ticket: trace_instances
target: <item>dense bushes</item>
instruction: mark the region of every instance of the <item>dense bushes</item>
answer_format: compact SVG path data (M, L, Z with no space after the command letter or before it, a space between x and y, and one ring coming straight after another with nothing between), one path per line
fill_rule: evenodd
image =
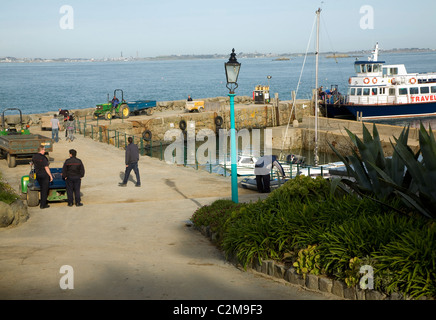
M423 295L436 297L436 228L434 223L423 218L399 214L398 212L404 209L399 200L391 199L383 204L351 194L332 194L330 181L320 178L315 179L299 176L287 182L281 187L271 193L267 199L249 204L237 205L229 201L221 200L198 210L191 219L196 226L211 226L220 235L218 244L227 255L235 255L246 266L256 259L272 259L291 264L301 273L322 273L331 277L343 280L350 286L356 285L361 277L359 270L362 265L371 265L374 270L375 289L388 293L398 291L417 298Z

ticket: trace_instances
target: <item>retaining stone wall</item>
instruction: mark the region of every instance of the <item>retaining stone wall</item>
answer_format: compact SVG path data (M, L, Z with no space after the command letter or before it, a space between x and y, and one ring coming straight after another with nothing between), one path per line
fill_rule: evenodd
M357 286L353 287L349 287L342 281L329 278L323 275L318 276L311 274L307 274L304 278L302 274L297 273L296 269L292 267L288 267L276 261L270 260L265 260L260 263L257 259L248 267L253 271L261 274L267 276L284 280L294 285L297 285L312 290L335 295L337 297L349 300L411 300L411 298L398 293L393 293L389 296L375 290L362 290ZM201 226L203 227L194 227L198 230L205 236L210 239L212 243L216 243L217 235L211 232L209 227ZM242 265L235 255L228 258L228 261L236 265ZM431 298L423 297L419 300L434 300Z

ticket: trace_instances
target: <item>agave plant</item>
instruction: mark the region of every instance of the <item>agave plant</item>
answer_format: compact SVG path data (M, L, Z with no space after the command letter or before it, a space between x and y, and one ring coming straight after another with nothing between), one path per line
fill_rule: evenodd
M358 152L352 148L352 155L346 156L341 155L330 143L331 148L345 165L347 169L348 174L355 182L350 181L350 179L343 179L340 181L361 194L372 195L381 201L392 195L394 188L391 183L387 183L379 179L380 170L389 177L394 184L407 188L410 183L410 179L405 173L405 162L396 154L389 158L385 157L377 128L374 123L373 128L373 137L364 124L363 126L363 141L358 137L347 129L345 129ZM407 146L409 128L404 128L398 139L398 141Z
M436 143L431 127L428 133L425 128L421 123L419 132L420 154L413 154L404 141L396 140L396 145L393 145L396 155L402 159L407 169L407 174L410 179L410 185L400 185L388 175L374 167L385 182L387 182L394 188L396 193L402 196L405 203L411 207L416 209L425 216L429 218L436 218Z
M335 185L345 184L362 195L372 195L382 202L389 197L399 195L408 206L417 210L428 218L436 218L436 142L431 129L427 132L421 123L419 134L420 150L415 154L408 145L409 127L405 127L398 138L394 137L396 144L391 143L394 149L393 157L385 157L383 151L376 125L373 124L373 137L363 124L363 141L354 134L346 129L351 140L359 153L352 149L352 155L344 157L331 145L332 149L346 166L349 175L354 181L347 179L342 179L340 183L336 182Z

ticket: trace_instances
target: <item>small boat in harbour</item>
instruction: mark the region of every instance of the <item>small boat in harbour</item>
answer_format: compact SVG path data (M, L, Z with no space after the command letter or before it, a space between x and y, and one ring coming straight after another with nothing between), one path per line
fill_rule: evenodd
M326 117L350 116L356 119L366 119L371 120L376 119L427 116L436 116L436 72L426 73L408 73L404 64L388 65L378 59L379 47L377 43L368 61L358 61L354 62L356 76L349 78L348 93L342 96L336 89L324 96L320 104L321 111Z
M254 176L255 165L258 159L257 157L249 155L239 155L237 161L237 176ZM280 164L285 172L287 174L295 176L298 172L298 168L297 163L301 165L304 163L304 157L292 155L288 158L286 163L280 163ZM224 164L220 164L220 166L231 174L231 161L228 161Z

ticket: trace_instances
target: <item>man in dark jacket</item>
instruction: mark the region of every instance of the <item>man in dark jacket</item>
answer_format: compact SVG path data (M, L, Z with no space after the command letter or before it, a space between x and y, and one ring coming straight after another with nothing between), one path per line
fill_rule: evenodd
M285 178L285 174L283 168L277 160L277 156L273 155L265 156L259 158L256 163L254 172L256 176L257 188L260 193L267 193L271 192L270 183L271 176L270 175L273 167L276 167L282 177Z
M49 191L49 185L52 180L53 182L53 177L50 171L49 166L49 162L45 154L45 147L41 144L38 149L38 153L32 156L32 161L36 175L36 179L40 186L40 208L42 209L49 208L49 205L47 203L47 199Z
M141 185L139 171L138 167L139 155L139 150L136 144L133 143L133 138L129 136L128 140L129 144L126 148L125 157L125 164L126 166L125 175L122 183L119 183L119 186L125 187L129 178L132 168L136 176L136 187L140 187Z
M85 172L84 165L80 159L76 158L77 154L76 150L72 149L68 151L70 158L65 161L62 171L62 176L66 182L66 186L68 202L68 206L73 206L75 198L75 202L76 206L84 206L81 202L80 188L81 186L81 180L84 176Z

